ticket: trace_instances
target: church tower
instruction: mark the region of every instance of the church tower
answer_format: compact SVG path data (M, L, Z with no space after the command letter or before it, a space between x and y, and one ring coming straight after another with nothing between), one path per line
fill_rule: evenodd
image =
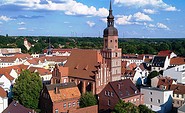
M102 52L102 56L104 57L107 64L110 70L111 74L111 81L116 81L121 79L121 60L122 52L121 48L118 48L118 31L114 26L114 17L112 13L112 5L110 0L109 16L108 14L107 21L107 28L104 29L103 37L104 39L104 46L101 52Z

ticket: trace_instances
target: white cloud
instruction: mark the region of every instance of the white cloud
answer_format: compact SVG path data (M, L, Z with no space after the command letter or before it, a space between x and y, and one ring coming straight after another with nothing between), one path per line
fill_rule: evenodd
M155 10L149 9L145 9L142 11L148 14L155 14L157 12Z
M92 27L96 24L95 23L91 21L87 21L86 23L91 27Z
M105 24L107 22L107 18L101 18L101 22L102 20Z
M168 27L162 23L157 23L157 27L163 29L170 30L169 27Z
M169 5L164 2L162 1L164 0L114 0L114 3L119 5L122 4L120 5L131 6L142 7L146 7L150 6L151 7L160 9L168 11L177 11L177 9L176 8L171 6L172 5Z
M1 17L0 15L0 20L7 21L13 20L13 19L3 15Z
M78 15L95 16L106 17L108 14L108 10L104 8L100 8L98 9L93 6L88 6L82 3L78 2L75 0L60 0L60 2L56 2L51 0L45 0L45 2L44 4L40 2L43 2L43 0L7 0L10 1L6 3L12 3L19 6L24 6L25 8L23 9L28 10L54 10L65 11L63 12L67 15Z
M69 24L70 22L65 21L64 24Z
M18 22L20 23L16 23L19 25L25 25L25 22Z
M139 12L135 13L136 14L125 16L127 15L118 15L114 16L118 18L115 20L115 22L116 24L121 25L127 25L134 24L141 25L143 24L139 22L153 21L152 20L148 15L147 15L143 13Z
M134 24L131 22L131 18L134 17L132 15L126 16L122 15L124 16L118 15L118 19L114 22L116 22L116 24L121 25L127 25Z
M0 25L4 23L0 22Z
M148 27L153 28L155 28L157 26L153 24L149 24Z
M167 11L177 11L177 9L176 8L171 6L172 7L168 7L163 10ZM179 11L179 10L178 9L178 11Z
M143 13L139 12L135 13L133 16L136 20L137 21L152 21L152 19L147 15Z
M24 27L20 27L20 28L17 29L19 30L24 30L28 29Z

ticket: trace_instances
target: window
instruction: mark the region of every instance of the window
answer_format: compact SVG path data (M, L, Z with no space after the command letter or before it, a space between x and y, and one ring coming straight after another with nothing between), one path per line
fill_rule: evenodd
M151 103L152 102L152 98L150 98Z
M158 99L158 103L160 103L160 99Z
M118 57L118 53L116 53L116 57Z
M71 107L71 103L69 101L68 105L69 109Z
M150 105L150 108L152 108L152 105Z
M109 41L112 42L112 40Z
M73 103L73 107L74 107L76 103L74 101Z
M179 101L177 101L177 104L179 104Z
M176 94L176 97L179 98L179 94Z
M152 92L149 93L152 95Z
M110 100L108 100L108 104L110 107Z
M105 95L107 95L107 91L105 91Z
M65 104L64 102L63 107L66 108L66 103Z
M113 92L111 92L111 96L113 97Z
M77 103L78 107L80 103L78 100Z
M58 109L55 109L55 113L58 113Z
M108 90L108 96L110 96L110 92Z
M114 41L117 43L117 40Z

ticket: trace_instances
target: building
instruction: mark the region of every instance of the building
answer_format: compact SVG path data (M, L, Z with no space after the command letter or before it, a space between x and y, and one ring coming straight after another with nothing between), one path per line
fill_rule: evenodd
M111 110L113 110L115 106L118 102L121 99L126 102L130 102L138 106L138 105L143 104L143 96L136 87L130 79L124 79L126 80L121 80L117 81L109 82L101 92L102 93L98 94L99 104L99 111L103 112L103 111L107 112L111 112Z
M94 95L95 94L98 94L110 80L110 73L109 69L107 65L99 50L95 50L79 49L72 49L71 54L68 58L68 59L63 69L58 67L55 67L52 77L53 79L50 81L54 84L58 83L71 82L75 82L77 85L81 93L85 93L87 91L92 91Z
M120 80L121 78L121 60L122 52L121 48L118 48L118 31L114 26L114 17L112 13L112 5L110 1L110 3L109 14L107 18L107 28L104 29L103 37L104 41L104 46L102 50L101 51L103 58L105 58L105 60L107 64L109 69L110 69L111 81L113 81Z
M151 70L152 71L158 71L158 72L162 70L166 70L169 65L170 61L171 60L167 57L169 56L155 56L152 61Z
M8 107L8 99L6 91L0 86L0 113L2 113L2 111Z
M18 53L21 53L21 48L0 48L0 54L2 55L6 55Z
M183 105L185 101L185 85L179 84L173 84L172 86L171 84L170 90L173 90L173 107L176 107L177 108Z
M173 79L177 79L177 82L180 83L185 84L185 64L181 65L167 69L163 72L163 76L165 77L165 76L169 77Z
M144 103L147 107L156 112L161 113L165 113L169 112L172 108L172 104L173 100L172 98L173 92L172 90L165 90L157 88L151 87L144 87L142 88L141 89L141 93L144 94Z
M170 66L174 66L172 67L181 65L185 64L185 58L183 57L173 57L175 58L171 58L170 62Z
M15 101L10 102L12 103L1 113L36 113L34 110L27 108L22 105L17 101L13 100Z
M78 108L79 108L79 100L81 96L80 92L78 88L74 82L69 82L67 83L56 84L48 85L44 86L43 89L41 93L40 99L41 112L44 113L67 113L68 111L75 110Z
M31 45L32 47L31 43L28 42L26 38L24 40L24 45L28 51L29 49L30 51Z
M158 56L168 56L169 60L170 59L178 56L173 52L169 50L164 50L159 52L158 51Z
M157 76L151 79L151 87L162 88L166 90L169 90L172 84L177 84L177 80L171 78L169 77Z
M53 56L70 56L71 52L71 49L51 49L51 52ZM42 52L45 54L49 53L48 52L48 50L46 49Z
M132 54L123 54L122 57L122 61L127 61L128 63L128 65L132 63L136 63L138 67L141 63L145 62L144 61L144 57L145 59L144 55Z

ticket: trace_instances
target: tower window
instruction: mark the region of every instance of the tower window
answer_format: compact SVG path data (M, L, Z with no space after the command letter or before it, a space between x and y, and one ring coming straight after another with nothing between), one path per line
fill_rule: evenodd
M112 42L112 40L109 41Z
M117 43L117 40L114 41Z
M118 56L116 52L116 58Z

